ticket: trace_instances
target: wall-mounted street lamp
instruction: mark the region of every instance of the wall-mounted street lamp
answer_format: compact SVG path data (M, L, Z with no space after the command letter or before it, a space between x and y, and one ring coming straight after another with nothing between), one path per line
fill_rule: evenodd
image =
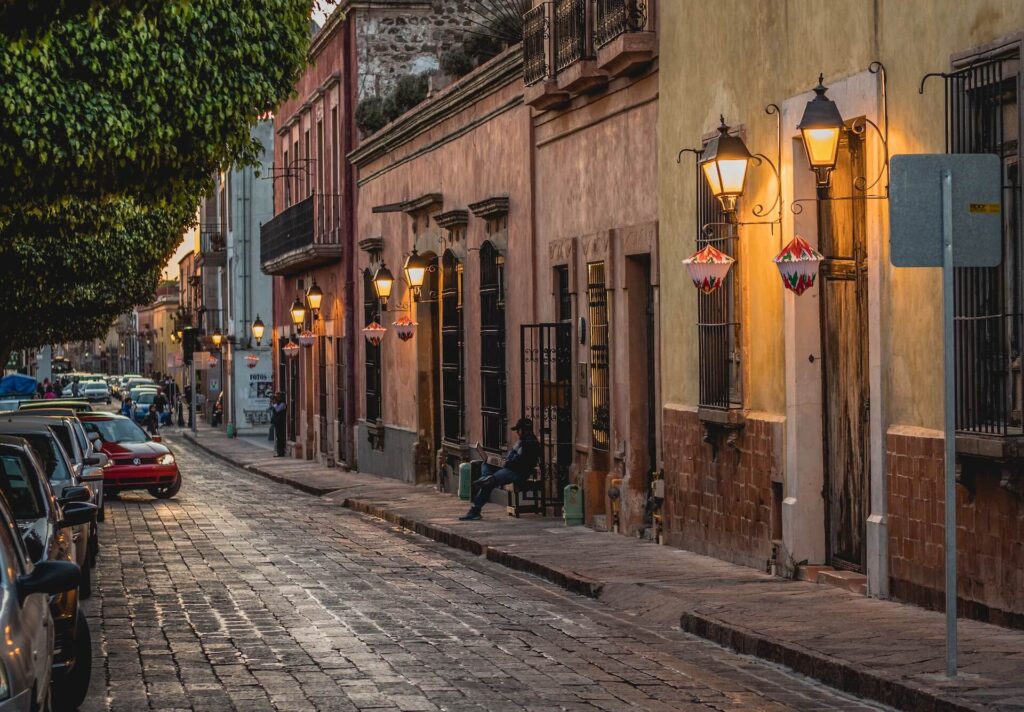
M216 328L211 336L212 343L215 348L220 349L223 339L223 335L219 327Z
M382 261L376 271L373 277L373 283L376 294L382 306L382 309L386 309L387 303L392 293L394 282L394 278L391 272Z
M257 346L260 346L265 332L265 325L258 314L252 325L252 333L257 342Z
M290 310L292 321L296 328L300 327L304 324L306 313L306 308L302 301L298 298L296 298L291 305Z
M314 280L313 280L305 295L307 304L309 308L313 313L315 317L320 310L323 298L323 292Z
M824 76L820 74L818 84L814 89L815 96L806 106L801 120L797 127L800 132L809 165L816 175L816 181L819 188L828 188L831 181L831 175L837 163L839 142L845 129L845 122L835 103L826 96L827 89L823 84Z
M421 256L415 248L414 248L406 260L403 269L406 281L413 294L414 299L418 299L420 292L425 280L426 274L429 268L429 264L426 259Z
M721 123L717 135L707 142L700 156L700 166L713 196L720 202L723 211L728 217L736 214L737 200L743 193L749 164L754 159L740 135L730 135L730 127L724 122L724 116L720 116Z

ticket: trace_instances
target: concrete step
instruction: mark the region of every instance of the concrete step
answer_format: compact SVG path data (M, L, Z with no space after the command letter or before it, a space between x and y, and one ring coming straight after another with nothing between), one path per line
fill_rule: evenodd
M817 583L832 586L863 595L867 595L867 577L862 574L850 571L838 570L820 570L816 579Z

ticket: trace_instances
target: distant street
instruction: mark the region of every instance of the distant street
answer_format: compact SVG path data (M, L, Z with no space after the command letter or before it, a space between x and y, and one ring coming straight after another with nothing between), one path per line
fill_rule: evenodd
M86 710L136 711L145 709L258 710L475 710L880 709L778 668L671 630L652 630L597 603L260 478L238 471L171 438L186 478L178 498L163 502L135 492L110 503L94 598L88 604L98 656Z

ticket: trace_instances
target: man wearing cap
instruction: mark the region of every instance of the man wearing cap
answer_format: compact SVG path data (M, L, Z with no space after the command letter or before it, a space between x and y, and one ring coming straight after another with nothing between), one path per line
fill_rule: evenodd
M481 478L477 483L479 489L470 509L460 520L469 521L482 519L481 510L489 500L493 489L520 481L533 473L540 459L541 453L540 443L534 433L532 420L528 418L520 418L512 429L519 436L519 440L506 456L503 467L495 468L487 464L483 465Z

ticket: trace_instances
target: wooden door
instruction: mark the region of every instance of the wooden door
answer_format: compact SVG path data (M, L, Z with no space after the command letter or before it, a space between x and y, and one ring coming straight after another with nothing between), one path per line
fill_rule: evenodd
M820 295L824 401L824 442L826 525L829 563L837 568L864 571L866 520L868 515L869 471L867 289L865 222L865 200L839 200L819 202L819 246L826 259L821 267ZM863 155L859 138L854 134L840 147L840 159L833 177L833 195L839 198L858 195L858 176L863 176Z

